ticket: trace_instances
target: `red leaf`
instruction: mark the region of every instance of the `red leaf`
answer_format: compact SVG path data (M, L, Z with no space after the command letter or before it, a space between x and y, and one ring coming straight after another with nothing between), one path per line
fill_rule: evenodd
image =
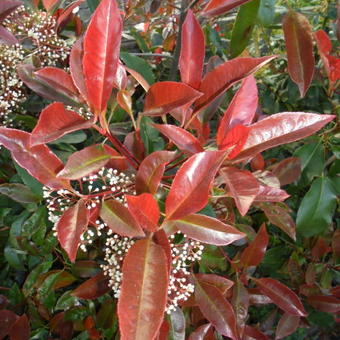
M234 312L230 303L226 300L222 294L217 288L206 283L196 281L195 292L195 299L198 304L200 309L204 316L216 329L220 333L234 340L239 339L236 324L236 320Z
M163 229L161 229L154 233L154 239L155 243L161 246L167 258L167 265L168 271L170 274L170 270L172 269L172 261L171 248L170 244L169 239L166 233Z
M284 338L294 333L298 327L300 322L300 318L299 316L291 315L287 313L285 313L281 318L278 323L275 336L275 339L279 339Z
M129 211L134 217L137 222L141 228L147 231L152 232L156 231L158 228L158 222L160 215L159 207L157 202L151 194L147 193L142 194L138 196L125 195L127 202Z
M58 173L57 177L73 180L79 179L83 177L98 171L112 158L111 153L107 149L105 145L100 144L96 144L85 148L70 155L64 168Z
M165 151L155 151L144 159L140 165L136 177L136 189L137 193L148 192L152 194L155 194L157 190L165 169L166 164L170 162L175 157L175 152Z
M245 328L244 332L244 336L242 340L269 340L269 338L267 336L257 329L257 328L246 325Z
M133 216L126 207L115 199L111 199L109 200L103 201L100 212L100 216L112 231L122 236L133 237L140 237L145 236L143 231Z
M249 300L249 296L248 291L239 280L238 280L234 286L233 285L232 305L235 312L237 326L239 333L240 337L242 337L243 336L246 320L248 316Z
M42 4L43 2L44 7L48 12L52 10L54 10L55 6L58 5L59 2L62 2L59 0L42 0Z
M70 57L70 72L74 83L78 90L81 94L84 99L89 103L83 70L83 66L82 64L84 51L83 46L83 38L79 38L74 44L71 50Z
M160 116L169 112L170 111L182 106L200 97L203 94L183 83L176 82L170 81L165 81L163 82L158 82L152 85L149 89L146 95L144 105L144 109L143 114L150 116Z
M251 0L211 0L206 6L203 10L201 14L209 17L223 14L238 6L242 5L242 4L247 2Z
M286 286L278 281L270 278L263 278L259 279L251 278L259 287L261 292L265 295L269 297L277 306L286 312L292 315L301 316L303 317L307 315L301 302L297 295L290 289Z
M243 125L247 125L251 123L255 115L258 103L258 93L255 78L251 75L244 79L243 80L239 89L233 98L227 109L224 114L219 126L217 134L217 145L221 145L229 130L236 125L240 124Z
M31 136L30 142L32 146L48 143L57 139L71 132L76 131L82 129L86 129L90 128L93 124L93 120L86 120L78 114L73 111L66 110L63 103L56 102L47 106L41 113L37 124L33 130Z
M2 0L0 3L0 22L2 21L20 6L24 4L23 3L22 1L10 0Z
M340 310L340 299L336 298L335 296L317 295L312 295L307 298L308 303L313 307L321 311L329 313L338 313Z
M66 252L70 258L71 262L74 262L76 258L77 252L80 242L80 238L82 234L87 226L89 221L89 214L87 210L83 200L81 198L77 203L66 210L60 218L56 225L59 243Z
M204 95L196 101L194 110L199 111L208 105L216 98L227 90L231 85L255 72L277 56L268 56L270 57L252 58L237 58L227 61L213 69L213 70L206 74L201 83L199 90Z
M260 185L258 194L257 195L254 201L257 202L281 202L288 198L290 195L286 193L287 192L281 189L269 186L266 186Z
M165 318L162 323L159 331L155 340L168 340L168 339L170 328L168 321Z
M13 35L13 33L2 26L0 24L0 42L5 44L12 45L16 44L18 43L18 39Z
M282 186L293 183L294 181L298 180L301 174L301 162L300 158L295 157L291 157L286 159L285 159L280 162L274 166L271 170L274 175L279 179L280 183L281 187Z
M41 145L30 147L30 140L31 134L19 130L0 127L0 143L10 151L14 160L22 167L26 169L30 174L42 183L47 186L54 189L66 188L70 188L69 181L57 178L56 175L64 165L57 156L51 152L49 148L45 145Z
M13 312L9 310L0 310L0 326L1 324L0 331L0 339L2 339L4 338L9 334L12 327L15 323L18 318L18 316Z
M168 280L167 259L161 246L157 245L150 239L144 239L136 242L129 250L124 260L122 270L123 274L121 290L118 305L119 326L122 340L145 339L153 339L158 332L162 323L167 300Z
M284 112L270 116L249 126L250 129L248 138L240 154L236 157L235 161L239 161L247 159L265 150L282 144L286 144L306 137L313 134L336 117L333 115L328 115L324 114L320 115L311 113L297 112Z
M29 321L25 313L23 315L19 317L13 325L10 331L9 335L11 340L29 340L30 338L30 330Z
M330 39L327 34L324 30L319 30L313 33L316 39L317 45L318 48L320 53L322 53L322 55L320 56L325 55L330 54L330 53L332 49L332 44Z
M181 167L177 172L166 200L166 217L168 220L173 219L178 219L203 209L208 202L209 191L213 180L217 172L225 157L225 152L221 151L205 151L191 156Z
M225 224L219 220L205 215L191 214L184 217L177 218L175 221L166 221L163 225L163 227L169 227L169 225L174 226L190 238L200 241L204 243L216 245L227 245L237 240L244 238L246 235L235 228L229 225Z
M263 223L255 238L249 245L248 247L244 249L241 255L240 260L241 264L245 267L254 266L256 266L260 264L265 254L269 239L268 236L265 225Z
M193 154L204 151L204 150L197 138L187 131L177 126L168 124L153 124L154 127L167 137L182 151L188 154Z
M204 340L208 332L211 327L211 324L209 323L207 324L205 324L199 327L194 331L191 333L188 339L189 340Z
M225 295L228 290L234 285L234 282L223 277L215 274L195 274L196 279L200 281L201 282L212 285L218 289L219 289L222 294Z
M291 10L283 17L283 28L286 46L288 62L288 71L292 80L298 85L301 97L304 97L311 83L313 78L315 62L314 61L313 49L312 30L307 18L301 14Z
M122 21L119 9L115 0L102 0L93 15L86 32L84 36L84 45L83 68L88 98L89 102L97 114L104 112L111 94L114 84L119 57L122 28Z
M257 180L250 171L246 170L241 170L237 168L231 167L226 167L221 170L221 174L227 185L231 195L234 199L237 207L241 215L245 216L250 207L257 195L259 190L259 184Z
M71 293L71 295L82 299L87 299L92 300L97 298L109 292L110 291L109 282L109 278L102 272L101 272L89 279L84 282L74 290Z
M204 62L205 52L205 43L204 34L200 25L193 13L191 9L187 13L185 20L182 27L181 46L181 52L179 60L179 66L181 77L182 82L187 84L196 89L198 89L201 81Z
M56 29L57 32L60 32L68 22L73 15L73 11L78 7L79 7L84 0L79 0L71 3L66 7L63 9L61 13L58 17L55 29Z

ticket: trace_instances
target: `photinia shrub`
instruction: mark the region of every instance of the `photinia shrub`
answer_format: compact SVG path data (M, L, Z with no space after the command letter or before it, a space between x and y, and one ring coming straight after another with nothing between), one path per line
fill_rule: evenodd
M84 330L91 339L112 338L116 331L108 319L118 315L120 340L184 338L187 333L189 339L268 339L247 314L252 305L275 305L274 313L281 313L276 329L276 339L288 336L304 323L311 308L338 313L339 308L338 290L323 292L315 286L316 267L308 267L307 282L298 291L275 276L256 270L266 256L270 240L267 221L279 228L286 239L293 244L296 239L295 224L288 205L283 203L290 195L281 187L297 180L302 172L299 158L291 157L267 166L262 153L275 147L294 142L312 135L334 120L335 115L304 112L282 112L266 116L258 114L258 90L254 74L268 65L278 56L238 57L206 67L206 48L205 35L197 17L209 18L223 14L239 5L249 6L247 1L208 1L196 11L187 8L181 31L181 43L177 60L180 78L149 83L141 73L128 66L121 51L121 39L131 6L128 1L125 17L115 0L102 0L94 12L85 31L72 46L69 57L69 68L41 67L31 63L21 63L17 69L22 82L33 92L50 102L41 112L32 132L1 126L0 143L9 153L19 168L42 184L44 201L53 230L49 240L54 248L56 239L60 246L56 252L64 265L50 271L52 264L40 267L30 279L38 278L44 282L38 293L48 305L49 291L74 284L57 307L38 306L40 315L49 321L51 332L59 334L61 339L71 339L73 332ZM314 69L298 70L296 56L301 57L289 36L295 24L301 30L306 23L297 13L289 12L283 22L288 56L288 71L303 96L310 86ZM25 312L20 316L10 309L1 309L0 316L7 323L0 338L9 335L11 339L29 339L29 321ZM26 205L40 200L22 184L9 183L0 186L0 192ZM214 130L210 123L208 112L235 83L240 85ZM332 92L338 79L334 73L330 48L324 47L325 35L319 31L315 34ZM84 130L89 139L81 149L63 147L69 152L67 156L53 146L60 141L79 132ZM100 300L105 303L97 314L97 321L81 308L83 301ZM330 252L329 245L320 237L312 252L314 260ZM126 112L128 132L122 139L115 118ZM247 215L261 210L267 218L252 228ZM330 192L333 210L336 197L332 183L316 183ZM216 256L229 266L229 276L216 269ZM30 299L30 293L36 284L26 279L24 286L25 299ZM53 11L58 1L43 1L47 11ZM67 268L73 268L85 281L79 284ZM301 33L301 40L312 35L307 29ZM34 236L43 248L44 236ZM70 316L68 310L79 310L79 316ZM100 313L106 314L110 327L105 327L104 317ZM339 254L338 236L333 252ZM33 236L35 222L31 221L32 227L27 229ZM110 329L104 336L98 328ZM191 322L186 332L186 318ZM33 247L28 252L40 250Z

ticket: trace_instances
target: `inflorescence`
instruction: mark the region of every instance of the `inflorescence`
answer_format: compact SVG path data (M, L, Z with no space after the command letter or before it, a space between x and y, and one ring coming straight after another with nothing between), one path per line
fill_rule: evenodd
M109 168L103 168L96 174L84 177L74 185L76 191L72 192L64 189L54 191L44 186L44 196L46 200L49 213L49 219L56 225L62 213L77 202L81 196L84 201L86 206L89 210L97 208L103 199L113 198L125 205L126 205L125 194L135 194L134 187L134 175L128 174ZM169 277L168 298L166 311L169 315L177 306L188 299L194 291L194 286L190 280L191 275L190 269L195 262L200 260L204 247L200 242L189 239L184 235L179 232L169 237L169 241L171 249L171 266ZM104 255L104 263L100 265L105 275L109 276L109 285L112 289L114 297L119 298L122 279L122 266L124 258L128 251L135 242L132 238L119 235L114 233L99 217L93 225L88 226L80 238L80 249L85 253L89 247L94 245L103 247Z

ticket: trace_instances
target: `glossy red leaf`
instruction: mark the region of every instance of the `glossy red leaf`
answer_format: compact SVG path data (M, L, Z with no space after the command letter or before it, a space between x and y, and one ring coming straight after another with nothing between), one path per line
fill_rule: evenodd
M174 125L166 124L153 124L154 127L164 135L169 138L169 140L175 144L180 150L190 155L193 154L204 151L204 150L200 143L198 139L186 130Z
M314 60L313 49L312 30L307 18L301 14L291 10L283 17L283 28L288 60L288 71L292 80L298 85L301 97L304 97L311 83L313 78L315 62Z
M58 173L57 177L73 180L79 179L83 177L98 171L107 164L107 162L112 158L111 153L107 149L105 145L99 144L95 144L78 151L71 154L66 163L64 168Z
M245 216L257 195L259 191L259 183L249 170L242 170L237 168L231 167L225 167L221 170L221 174L226 184L231 196L234 198L237 207L241 215Z
M301 159L296 157L292 157L285 159L280 162L274 166L271 170L274 175L279 179L281 187L282 186L292 183L299 179L299 178L301 174Z
M260 304L258 305L267 304L273 303L271 299L268 297L262 294L258 288L248 288L250 303L250 304L255 305Z
M30 338L30 330L29 321L25 313L23 315L19 317L13 325L10 331L9 335L11 340L29 340Z
M183 83L176 82L170 81L165 81L163 82L158 82L152 85L149 89L146 95L144 103L144 109L143 114L150 116L160 116L167 113L188 103L200 97L203 94Z
M242 339L243 340L269 340L269 337L268 337L263 333L257 329L257 328L246 325L244 331L244 335Z
M173 219L178 219L201 210L208 203L209 191L213 180L217 172L225 157L225 152L221 151L205 151L191 156L181 167L177 172L166 200L166 217L168 220Z
M202 282L212 285L220 290L223 295L225 295L228 290L234 285L234 282L223 277L215 274L195 274L196 279Z
M162 247L165 254L167 258L167 265L169 274L172 268L172 262L171 247L168 236L164 230L165 229L160 229L154 233L154 242Z
M191 333L188 339L189 340L205 340L205 337L207 334L212 325L209 323L207 324L201 325L201 326L196 329L196 330Z
M296 294L290 289L286 286L278 281L270 278L263 278L259 279L251 278L257 285L262 293L267 296L280 308L286 312L292 315L300 316L305 317L307 314L300 300Z
M141 228L147 231L152 232L156 231L158 228L158 222L160 215L160 213L157 201L154 198L152 194L148 193L144 193L137 196L125 195L126 199L130 213L132 214L137 222Z
M70 55L70 72L74 83L80 93L84 99L88 102L88 98L87 91L85 83L85 79L83 71L83 66L82 64L84 52L83 43L83 38L81 38L76 41L72 47Z
M83 68L87 93L88 101L95 111L98 114L106 110L107 103L111 95L114 84L119 57L122 28L122 20L120 12L115 0L102 0L93 15L84 36L84 45Z
M168 340L168 339L170 328L168 321L165 318L162 323L159 331L155 340Z
M195 298L201 311L204 316L216 329L220 333L225 336L229 337L234 340L239 339L237 329L236 322L236 318L232 307L228 301L224 297L220 291L215 287L211 285L206 283L200 282L196 280L195 291Z
M24 4L23 3L22 1L10 0L2 0L0 3L0 22L2 21L20 6Z
M243 284L238 280L233 287L232 296L232 305L235 312L235 313L237 324L238 331L241 338L242 338L244 331L244 329L248 315L248 310L250 302L249 301L249 294L247 288L245 288Z
M68 105L75 106L79 106L79 98L77 92L76 94L70 91L62 82L52 81L51 78L44 77L44 78L36 74L36 70L34 66L30 64L22 64L17 67L17 72L22 81L32 90L44 98L54 101L62 102ZM61 78L59 71L57 79ZM60 72L65 76L64 70Z
M239 161L247 159L265 150L282 144L286 144L306 137L313 134L335 118L335 116L323 114L322 115L302 112L284 112L270 116L249 126L250 127L248 138L240 154L236 157L235 161Z
M2 339L6 337L10 332L11 328L18 318L18 316L13 312L9 310L0 310L0 326L1 324L0 331L0 339Z
M172 161L175 155L175 152L165 151L155 151L144 159L140 165L136 177L136 190L139 194L144 192L148 192L152 194L155 194L157 190L165 169L166 164Z
M204 34L201 27L191 9L187 13L185 20L182 27L181 46L181 51L179 61L179 66L181 77L182 82L187 84L194 88L198 89L201 81L204 62L205 52L205 43Z
M124 260L122 270L123 274L121 291L118 303L118 308L119 326L122 340L145 339L153 339L157 334L162 323L167 300L168 280L167 259L161 246L157 245L150 239L144 239L136 242L129 250Z
M216 245L227 245L237 240L244 238L246 235L238 230L232 226L225 224L219 220L205 215L195 214L191 214L184 217L177 218L175 221L170 220L164 223L163 227L168 227L167 224L169 224L175 227L185 234L190 238L200 241L204 243Z
M84 201L81 198L77 203L66 210L62 215L56 225L58 240L61 246L66 252L70 258L71 262L75 261L79 245L81 241L80 238L88 224L89 220L89 214L88 210L85 205Z
M110 291L109 282L109 277L103 274L105 273L101 272L89 279L84 282L74 290L71 293L71 295L82 299L87 299L92 300L97 298L109 292Z
M280 319L277 326L275 337L275 339L281 339L286 337L294 333L298 327L300 322L300 317L286 313L285 313Z
M254 240L250 243L248 247L244 249L241 255L240 260L241 264L245 267L254 266L256 266L260 264L265 254L268 244L269 238L266 229L265 224L262 224L262 225L257 234Z
M77 7L79 7L84 0L78 0L71 3L66 7L62 10L61 14L58 16L56 26L55 28L57 32L60 32L69 21L73 14L73 11L77 9Z
M334 296L318 295L312 295L307 298L308 303L314 308L327 313L338 313L340 310L340 299Z
M129 72L134 79L141 85L146 92L149 90L150 86L148 82L144 79L142 75L135 70L127 67L128 66L124 66L127 72Z
M254 201L257 202L281 202L287 199L290 195L285 191L281 189L269 186L260 185L258 194L257 195Z
M127 75L126 69L122 62L119 59L118 62L117 69L116 71L114 83L114 87L120 90L124 90L126 88L128 80Z
M206 7L202 10L202 15L210 17L223 14L231 10L236 7L241 5L251 0L211 0L211 1L207 3Z
M198 111L202 109L227 90L230 86L255 72L277 56L268 56L270 57L252 58L237 58L227 61L213 69L213 70L206 74L201 83L199 90L204 95L198 99L195 103L194 111Z
M251 123L255 115L258 103L258 92L255 79L252 75L242 80L241 86L234 96L232 100L224 114L219 126L216 139L217 145L221 145L225 137L230 129L236 125L240 124L247 125Z
M0 42L9 45L13 45L18 43L18 39L13 35L13 33L2 26L0 24Z
M31 146L48 143L57 139L71 132L83 129L89 129L93 124L93 120L86 120L74 111L69 110L65 109L64 104L57 102L51 104L44 108L39 117L38 123L33 130L31 136L30 140Z
M103 220L113 232L118 234L122 236L133 237L140 237L145 236L143 231L133 216L125 206L121 203L114 199L103 201L100 212L100 216Z
M47 12L48 10L48 12L54 10L57 5L62 1L60 0L42 0L43 5Z
M10 151L14 160L22 167L26 169L30 174L43 184L53 189L70 188L69 181L57 178L56 175L64 165L57 156L53 153L50 150L46 145L41 145L30 147L30 140L31 134L19 130L0 127L0 143Z

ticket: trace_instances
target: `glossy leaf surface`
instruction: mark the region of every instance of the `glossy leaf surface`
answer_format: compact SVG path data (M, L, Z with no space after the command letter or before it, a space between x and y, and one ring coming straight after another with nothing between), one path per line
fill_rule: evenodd
M237 207L241 215L243 216L246 214L257 195L259 191L259 184L257 180L250 171L246 170L242 170L237 168L231 167L226 167L221 170L221 174L223 178L226 183L231 196L234 198Z
M281 202L287 199L289 196L286 191L283 190L275 187L260 185L258 194L257 195L254 201L257 202Z
M301 162L299 158L295 157L291 157L285 159L280 162L273 168L272 173L279 179L280 183L281 187L282 186L293 183L294 181L298 180L301 174Z
M66 252L70 258L71 262L74 262L76 258L78 248L80 244L80 238L88 224L89 220L89 214L87 209L83 200L79 200L76 204L67 209L62 215L56 225L58 241L62 247Z
M118 303L118 308L119 324L122 340L138 340L153 339L157 334L163 320L163 316L166 305L167 298L168 282L167 259L161 246L157 245L150 239L144 239L136 242L129 250L125 258L122 269L123 275L120 297Z
M256 279L251 279L257 284L263 294L267 296L280 308L286 312L292 315L301 316L306 316L307 314L300 300L296 294L290 289L286 286L278 281L270 278L266 278Z
M26 132L14 129L8 129L0 127L0 143L10 151L14 160L22 167L28 171L32 176L45 185L51 188L57 189L64 188L69 188L69 182L65 180L57 178L56 175L64 165L57 156L51 152L49 148L45 145L41 145L30 147L30 134Z
M42 144L48 143L57 139L71 132L83 129L89 129L93 124L93 120L86 120L74 111L68 110L65 107L63 103L56 102L47 106L41 113L37 124L33 130L31 136L30 142L32 146Z
M315 61L314 60L313 49L312 30L307 18L301 14L291 10L284 16L283 23L283 28L287 52L288 62L288 71L292 80L298 85L301 97L304 97L312 81L314 70Z
M258 102L258 92L255 79L252 75L243 80L239 89L234 96L232 100L224 114L219 126L217 133L217 145L221 145L228 131L234 126L238 124L247 125L251 123L254 117L257 108Z
M201 83L199 90L204 95L198 99L195 103L194 111L198 111L204 108L220 95L226 91L231 85L255 72L276 57L274 55L269 57L253 58L237 58L227 61L213 69L213 70L206 74Z
M288 313L285 313L280 319L276 330L275 339L281 339L286 337L294 333L298 327L300 322L300 317L298 316L292 315Z
M142 194L137 196L125 195L128 206L128 209L142 229L151 232L155 232L158 228L158 222L160 215L159 207L157 202L151 194L147 193Z
M268 244L269 238L266 229L265 224L262 224L262 225L257 234L254 240L250 243L248 247L244 249L241 255L240 260L241 264L245 267L254 266L256 266L260 264L265 254Z
M137 193L148 192L152 194L155 194L164 172L166 164L170 162L175 157L175 152L165 151L156 151L146 157L141 163L136 176L136 189Z
M328 313L338 313L340 310L340 299L334 296L318 295L312 295L307 298L308 303L313 307L321 311Z
M200 152L204 151L203 147L197 138L187 131L177 126L168 124L154 124L153 126L164 135L169 138L169 140L175 144L180 150L191 155Z
M306 137L316 132L329 122L334 119L334 115L322 115L300 112L285 112L273 115L249 126L250 129L248 138L240 154L236 158L236 160L247 159L247 158L265 150L282 144L286 144Z
M36 203L40 201L40 197L35 194L31 189L24 185L19 183L5 183L0 185L0 193L1 195L5 195L18 202L27 203Z
M179 66L181 77L182 82L187 84L196 89L198 89L201 81L204 62L205 52L205 41L204 34L200 25L193 13L190 9L187 14L184 22L182 28L181 52L179 60Z
M191 214L180 218L175 221L171 221L165 222L165 226L170 224L178 228L181 232L185 234L190 238L200 241L204 243L216 245L227 245L245 237L245 234L239 231L235 228L229 225L225 224L219 220L205 215L195 214Z
M90 104L98 114L105 110L113 88L119 57L122 28L122 21L119 9L115 0L102 0L98 6L91 19L84 37L84 45L83 68L88 100Z
M223 14L238 6L242 5L242 4L247 2L251 0L211 0L206 6L201 13L205 16L209 16L209 17Z
M133 237L140 237L144 236L144 232L139 225L127 208L122 204L114 199L106 200L102 204L100 212L100 216L103 220L113 232L118 234L122 236Z
M224 297L220 291L215 287L210 285L196 280L195 297L196 301L199 306L201 311L206 319L215 327L217 331L223 335L227 336L234 340L239 339L237 331L235 314L230 304Z
M206 151L191 156L181 167L177 172L166 200L166 215L167 219L178 219L201 210L208 202L209 191L212 182L225 156L225 153L220 151Z
M90 300L95 299L109 292L111 288L109 286L109 278L102 272L101 272L87 280L80 285L74 290L72 291L71 295L82 299L88 299Z
M144 109L143 114L150 116L160 116L169 112L188 103L189 103L198 98L202 95L201 93L187 85L183 83L168 81L158 82L152 85L149 89L146 95L144 103Z
M211 324L209 323L207 324L205 324L199 327L194 331L191 333L188 339L189 340L204 340L208 332L211 327Z
M222 276L221 276L214 274L195 274L196 279L202 282L212 285L220 290L223 295L234 285L234 282Z
M83 177L98 171L104 166L105 166L112 156L106 146L101 144L94 144L72 154L68 159L66 163L64 168L58 173L58 177L72 180L79 179Z
M249 294L247 288L245 288L243 284L238 280L233 287L232 296L232 305L235 312L236 319L237 323L237 327L239 332L240 337L242 337L244 332L244 328L246 324L246 320L248 316L248 310L250 302L249 301Z

